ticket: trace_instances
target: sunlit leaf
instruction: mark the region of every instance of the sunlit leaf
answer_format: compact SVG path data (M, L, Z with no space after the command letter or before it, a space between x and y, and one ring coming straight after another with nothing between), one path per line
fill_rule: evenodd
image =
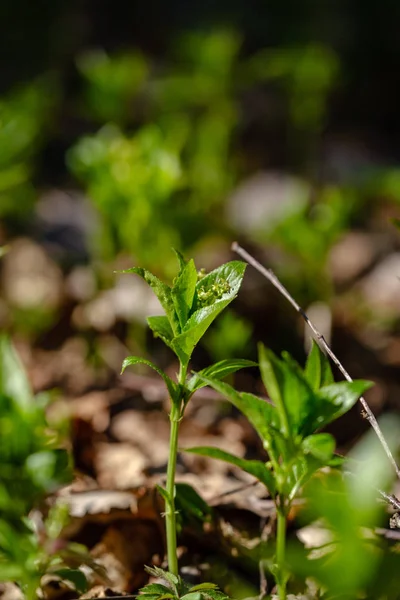
M202 594L199 592L190 592L182 596L180 600L202 600Z
M8 338L4 334L0 338L0 393L11 398L22 408L28 408L32 405L33 397L29 382L21 362L14 348Z
M373 386L373 383L365 380L357 380L351 382L345 381L325 386L319 390L317 395L318 401L318 406L317 413L312 422L310 432L321 428L328 424L347 412L367 390Z
M197 273L193 258L185 265L176 279L172 288L172 298L176 313L178 316L181 328L183 329L188 319L189 313L192 307L196 288L197 278Z
M155 337L159 337L166 345L172 348L172 340L174 335L169 321L167 317L162 315L158 316L152 316L147 318L147 322Z
M193 392L208 384L200 377L207 377L219 380L243 368L248 367L257 366L257 363L244 359L225 359L214 364L196 373L194 373L188 384L188 389Z
M260 344L259 351L260 370L263 382L271 399L274 403L279 414L281 430L286 438L294 438L298 433L309 432L309 424L316 411L316 398L311 388L302 374L298 365L288 357L284 360L278 359L274 353Z
M304 373L308 382L314 391L318 391L322 387L333 383L334 381L332 371L330 367L329 360L321 350L318 344L313 339L311 351L308 356Z
M171 248L174 252L178 261L179 266L179 270L178 277L182 272L186 265L188 261L186 260L180 251L175 248Z
M135 356L131 356L124 359L122 366L121 374L129 366L139 364L143 364L149 367L155 371L161 376L165 383L167 387L171 400L175 400L177 396L178 390L178 384L173 381L163 370L158 367L152 362L140 357Z
M143 595L154 595L158 596L162 594L167 594L171 591L168 587L161 584L156 583L152 583L147 585L139 590L142 596Z
M189 452L195 454L220 460L236 466L255 477L267 487L271 495L273 495L275 491L275 480L273 475L269 469L260 461L243 459L221 449L212 447L195 447L193 448L185 449L185 452Z
M187 364L194 349L197 344L216 317L229 305L236 296L242 282L246 266L242 261L233 261L223 265L202 278L196 285L196 294L194 310L187 321L181 334L176 336L171 344L182 363Z
M205 582L204 583L198 584L190 588L190 592L210 590L216 590L218 589L218 585L213 583Z
M270 427L279 428L279 416L275 408L267 401L249 393L241 392L236 391L233 387L228 384L210 377L206 377L198 375L204 382L226 398L247 417L260 436L262 440L269 439L271 434Z
M332 457L335 450L335 440L333 436L327 433L321 433L317 434L314 434L307 437L302 441L302 448L304 452L310 454L324 463L329 461Z

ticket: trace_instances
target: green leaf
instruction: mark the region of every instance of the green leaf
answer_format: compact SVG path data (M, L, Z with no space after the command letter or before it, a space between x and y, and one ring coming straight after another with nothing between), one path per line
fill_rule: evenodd
M200 591L209 590L216 590L218 589L218 585L213 583L205 582L204 583L198 584L190 588L190 592Z
M233 261L223 265L206 276L199 281L196 286L196 290L195 309L189 317L181 334L176 336L172 343L173 348L176 353L183 364L187 364L194 349L197 344L211 324L224 308L229 305L236 296L242 282L246 265L240 261Z
M179 269L178 278L182 271L185 267L188 261L186 260L180 251L174 248L171 249L174 251L174 252L178 261L179 267Z
M160 578L166 581L170 585L174 592L177 592L176 587L180 582L180 578L172 573L171 573L160 568L155 566L151 567L145 565L145 571L156 578Z
M332 371L330 367L329 360L319 347L315 340L313 340L311 350L308 356L304 373L307 380L313 390L317 391L322 387L334 383Z
M153 290L165 312L173 332L176 336L180 331L179 319L176 314L174 304L172 297L172 292L171 288L146 269L139 267L135 267L121 271L123 273L135 273L144 279Z
M28 379L18 355L7 337L3 334L0 338L0 393L11 398L23 409L28 409L32 406L33 396Z
M206 331L218 315L232 300L218 301L213 305L195 312L186 323L184 332L174 338L172 342L172 347L175 352L182 363L187 365L195 347Z
M310 454L322 462L326 463L331 460L334 453L336 444L334 438L331 434L325 433L320 433L318 434L314 434L307 437L302 441L302 449L306 454Z
M279 427L279 417L275 408L269 402L249 393L235 391L237 390L228 384L213 378L201 376L198 374L201 379L226 398L247 417L260 436L262 440L268 439L270 435L270 427Z
M368 389L373 386L373 383L365 380L356 380L351 382L345 381L322 387L317 395L318 402L317 413L310 425L310 433L325 426L347 412Z
M162 378L167 386L168 392L172 401L176 400L179 393L179 388L178 384L173 381L163 370L158 367L153 363L141 357L131 356L124 359L122 366L121 374L129 366L137 364L143 364L151 368L159 374Z
M24 566L20 565L7 561L8 562L3 562L0 555L0 582L19 581L24 575Z
M310 419L315 415L317 402L315 395L303 375L299 366L288 356L283 360L278 359L274 353L260 344L259 351L260 368L262 379L269 395L276 407L280 418L280 429L284 436L289 439L308 431Z
M172 340L174 336L171 326L166 316L155 316L147 317L147 322L155 337L159 337L164 343L172 349Z
M157 596L170 593L172 591L168 587L161 584L155 583L151 583L140 589L139 591L141 595L157 595Z
M196 305L193 309L196 311L217 301L228 299L232 300L237 294L243 279L246 267L246 263L239 261L232 261L222 265L198 280L196 287Z
M193 260L190 260L183 268L174 283L172 290L172 297L176 313L179 319L181 329L183 329L187 321L193 302L196 289L197 277L197 271Z
M195 517L203 521L212 514L212 509L190 484L182 483L176 483L176 495L175 504L178 510L182 515L182 512Z
M183 450L187 452L224 461L238 467L244 471L252 475L267 487L271 495L273 495L275 491L275 481L273 475L263 462L255 460L249 460L238 457L230 453L214 447L196 447Z
M58 576L62 579L72 582L79 593L85 593L88 588L88 583L85 575L82 571L78 569L66 568L62 568L52 572Z
M243 368L248 367L257 366L257 363L244 359L225 359L214 364L194 374L188 383L188 388L192 393L197 390L208 384L200 377L207 377L219 380Z
M202 596L200 592L190 592L182 596L180 600L201 600L202 598Z

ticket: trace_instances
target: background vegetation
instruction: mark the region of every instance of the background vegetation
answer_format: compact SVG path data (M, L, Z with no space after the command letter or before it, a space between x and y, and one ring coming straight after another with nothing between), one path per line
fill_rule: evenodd
M102 484L94 455L112 429L114 415L131 405L132 395L147 393L149 380L132 378L124 385L118 377L122 361L130 352L149 357L168 372L178 369L170 354L147 332L145 316L161 311L140 281L113 272L139 264L169 283L177 271L172 246L209 270L230 259L230 244L235 238L276 270L297 300L309 310L353 376L375 381L369 397L375 413L398 410L400 350L399 235L392 221L400 217L400 74L399 4L394 0L317 3L306 0L187 2L181 0L122 3L102 0L84 2L3 0L0 11L0 247L9 247L0 262L0 329L14 338L35 392L56 388L72 414L72 447L76 466ZM259 340L276 352L287 350L304 365L304 326L269 286L248 269L241 296L209 330L193 354L193 367L199 369L213 361L236 357L257 360L256 345ZM347 450L367 427L354 408L330 428L342 452ZM93 393L107 393L107 426L94 425L98 404L91 404L90 417L75 412L73 401ZM263 394L257 374L237 375L240 385ZM243 434L247 451L257 456L261 448ZM134 590L144 582L139 579L124 586ZM144 467L132 487L143 483ZM391 573L391 555L385 573ZM31 540L30 529L22 533Z

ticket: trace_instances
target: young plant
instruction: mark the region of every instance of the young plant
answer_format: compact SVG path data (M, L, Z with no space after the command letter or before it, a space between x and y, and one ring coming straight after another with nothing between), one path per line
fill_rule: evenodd
M212 377L215 382L246 366L255 365L251 361L239 359L229 359L220 361L193 375L188 377L188 365L195 347L216 317L230 304L237 294L243 278L246 264L240 261L232 261L221 266L208 274L197 271L193 259L186 262L180 253L176 252L179 263L179 272L171 288L147 270L137 267L124 271L138 274L150 285L165 311L165 315L148 317L148 323L154 334L161 339L176 354L180 366L177 381L173 380L157 366L142 357L130 356L124 360L122 370L131 365L142 363L154 369L163 379L167 387L171 403L170 416L170 439L166 489L158 488L165 501L165 510L168 566L174 582L178 575L175 494L175 476L178 447L179 425L183 417L186 406L194 392L207 384L206 377Z
M366 381L359 381L334 383L332 373L327 359L314 342L304 370L286 353L280 359L260 344L259 359L262 379L269 395L271 402L245 392L239 392L229 385L207 374L198 374L199 379L223 395L245 414L259 435L268 454L268 462L240 458L217 448L199 447L188 449L192 453L219 459L235 465L254 476L266 486L276 505L277 523L276 556L271 569L275 577L280 600L285 600L289 574L285 565L286 527L287 517L294 499L302 487L320 467L340 465L340 459L334 455L335 443L333 436L327 433L319 433L319 430L349 410L363 393L373 384Z
M42 505L46 497L71 479L70 461L66 450L60 447L60 437L56 429L46 418L45 407L46 398L42 396L34 397L19 359L8 339L2 335L0 339L0 559L0 581L16 581L28 600L36 598L43 574L50 572L73 583L78 591L84 589L86 580L84 574L76 568L70 569L69 558L78 566L86 561L81 547L63 542L59 538L67 516L66 506L54 506L40 524L38 518L32 519L32 511Z

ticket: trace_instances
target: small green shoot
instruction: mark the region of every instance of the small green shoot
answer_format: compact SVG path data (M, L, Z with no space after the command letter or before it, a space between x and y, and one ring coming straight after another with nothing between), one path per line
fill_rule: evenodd
M0 567L0 581L16 581L28 600L36 599L43 574L52 573L73 583L77 591L85 591L86 581L83 571L68 566L77 559L77 544L70 544L61 540L60 536L68 514L65 506L54 506L42 523L30 518L31 511L39 506L48 494L70 481L72 474L69 456L62 444L56 427L47 420L45 412L46 398L33 396L29 383L17 354L8 339L4 335L0 339ZM88 554L79 546L79 565L87 561Z
M155 336L159 337L177 356L180 366L178 378L175 382L157 366L144 358L133 356L126 358L123 363L122 372L129 366L140 363L148 366L155 370L165 382L171 400L170 421L170 441L166 488L159 488L165 502L166 533L169 575L178 581L178 575L175 493L175 475L178 446L179 425L184 415L185 408L194 392L208 383L204 377L211 377L217 381L244 367L256 365L251 361L239 359L223 360L192 376L188 376L188 366L194 349L214 320L236 297L243 279L246 264L240 261L233 261L223 265L208 274L197 271L193 260L186 261L180 253L176 252L179 265L179 272L171 287L145 269L136 267L123 272L135 273L144 279L150 286L159 300L165 312L164 316L148 317L148 323ZM192 589L187 600L203 597L213 597L210 591ZM164 593L173 595L163 597L182 597L178 588ZM148 587L143 590L144 595L148 594Z
M287 517L293 502L300 490L316 471L325 466L334 466L339 462L335 454L335 440L330 434L318 432L326 425L348 411L372 384L366 381L333 383L333 376L327 359L314 342L304 370L286 353L280 359L263 346L258 347L261 375L271 401L267 401L252 394L238 391L209 374L199 373L197 377L220 393L245 414L259 435L268 454L268 461L246 460L216 448L204 447L190 448L188 452L219 459L237 466L255 477L266 486L276 505L277 517L277 534L275 563L270 567L276 579L280 600L286 599L286 585L289 577L285 555Z

